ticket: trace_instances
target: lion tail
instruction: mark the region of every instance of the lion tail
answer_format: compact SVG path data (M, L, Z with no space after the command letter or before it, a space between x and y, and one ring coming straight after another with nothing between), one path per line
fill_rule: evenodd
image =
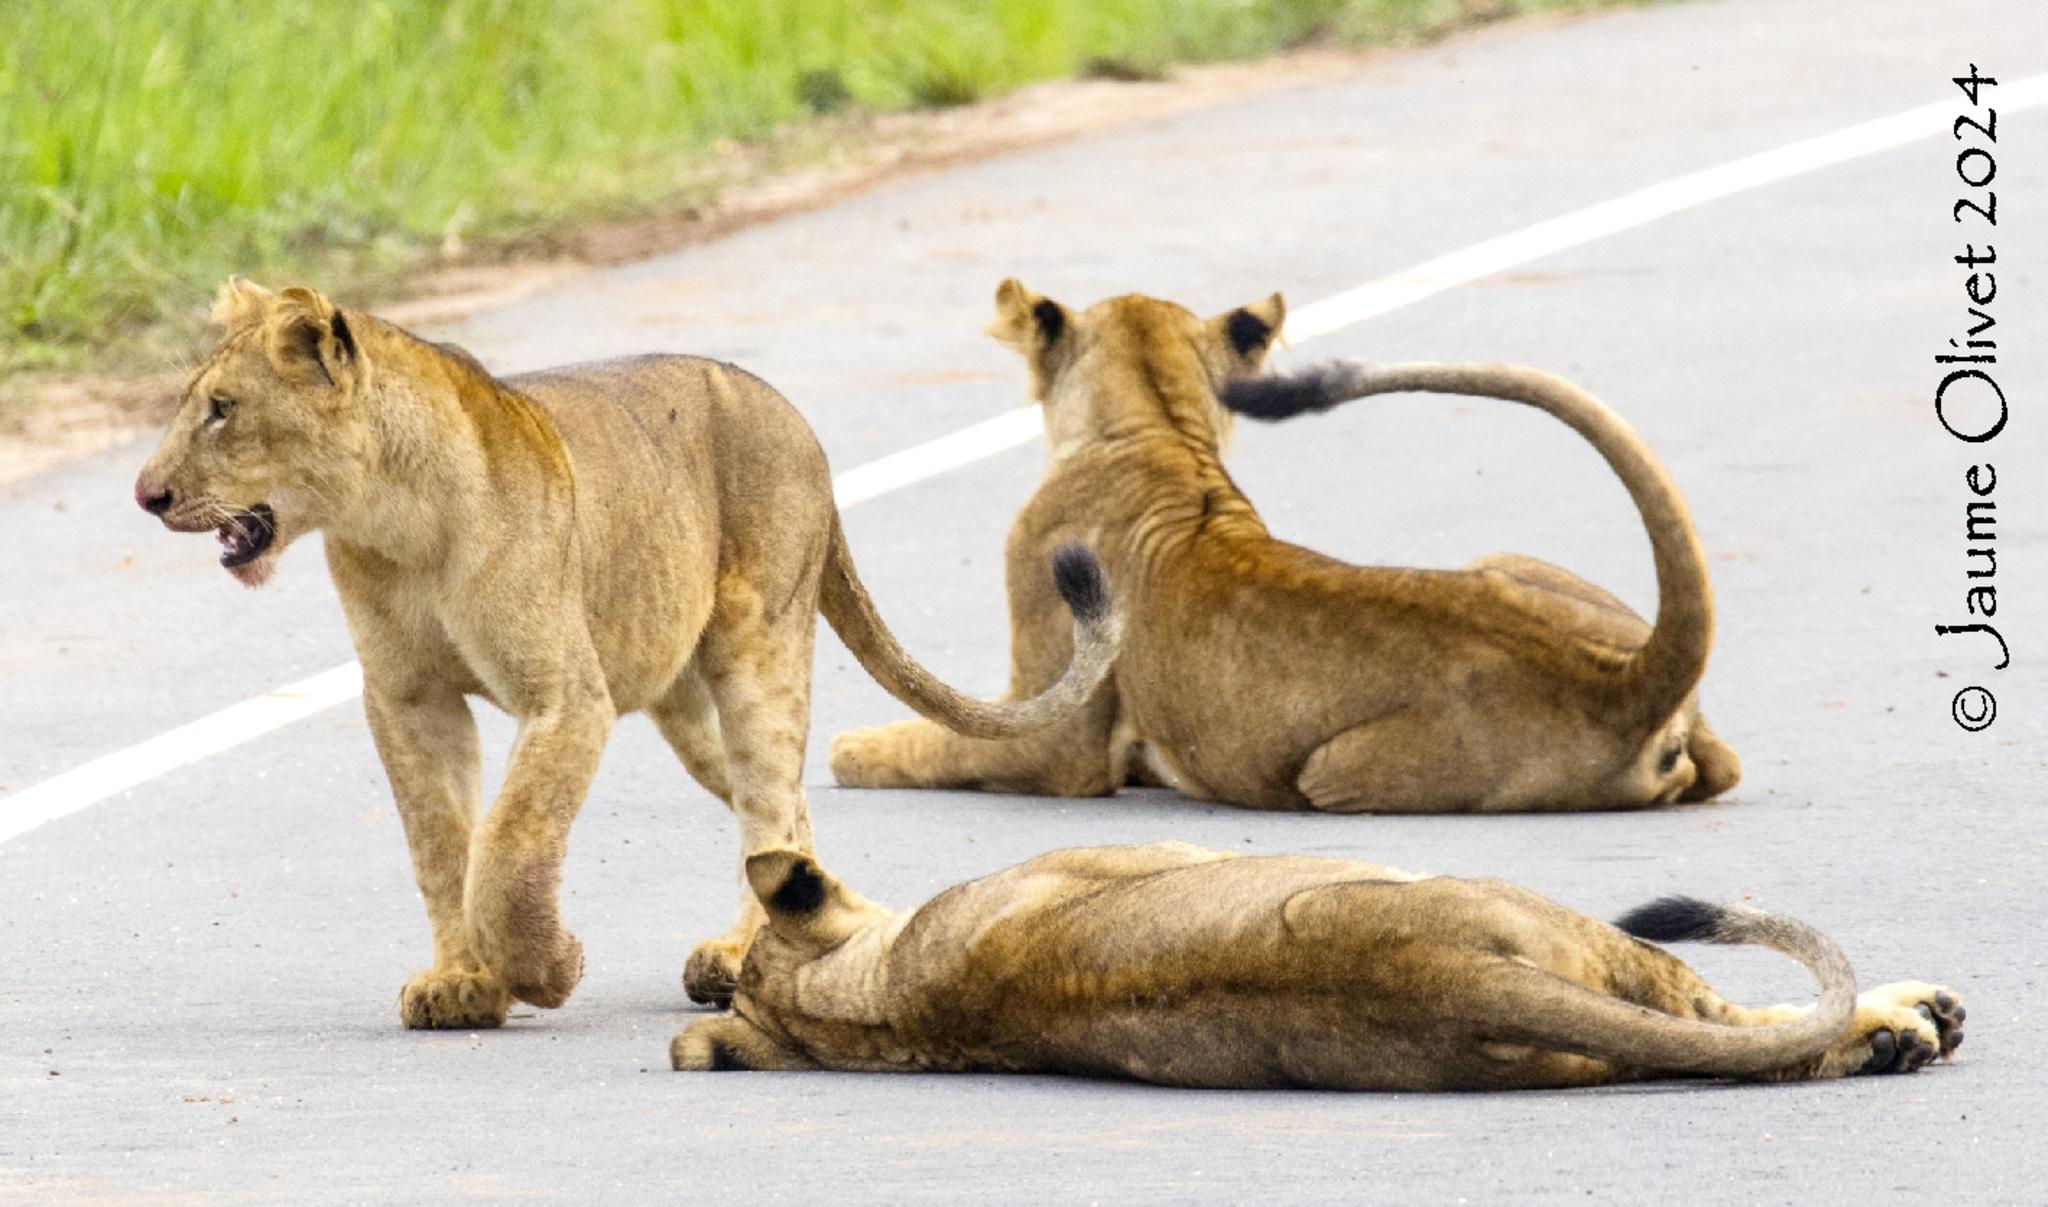
M1068 545L1057 550L1050 564L1056 587L1073 615L1073 654L1061 678L1039 695L1020 701L985 702L966 695L939 680L910 656L883 622L858 575L840 523L835 516L820 602L820 610L866 671L892 695L927 718L965 736L988 739L1012 737L1036 731L1072 715L1092 697L1113 666L1121 642L1122 616L1114 607L1097 557L1081 545Z
M1757 1026L1740 1026L1681 1018L1628 1003L1532 968L1519 966L1499 983L1508 1005L1499 1039L1577 1053L1635 1069L1729 1077L1758 1076L1817 1059L1850 1028L1855 1007L1856 976L1846 957L1830 939L1805 924L1738 905L1719 905L1687 897L1665 897L1634 910L1615 924L1636 938L1662 942L1693 940L1724 944L1751 944L1769 947L1797 959L1812 972L1822 987L1818 1005L1792 1022Z
M1328 409L1357 398L1384 393L1431 392L1495 398L1535 407L1558 419L1587 440L1615 471L1637 506L1651 542L1659 590L1658 608L1651 635L1627 664L1623 707L1645 734L1663 724L1682 707L1704 673L1713 633L1712 593L1706 563L1687 506L1662 465L1623 420L1589 394L1559 377L1526 367L1492 364L1409 363L1387 364L1337 359L1294 374L1243 379L1226 385L1221 400L1231 412L1270 421Z

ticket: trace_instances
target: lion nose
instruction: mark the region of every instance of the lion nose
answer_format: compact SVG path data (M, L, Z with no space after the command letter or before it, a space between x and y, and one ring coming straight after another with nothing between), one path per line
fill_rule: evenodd
M135 489L135 497L137 504L153 515L161 516L170 508L174 500L172 491L167 488L158 491L155 484L145 479L138 479Z

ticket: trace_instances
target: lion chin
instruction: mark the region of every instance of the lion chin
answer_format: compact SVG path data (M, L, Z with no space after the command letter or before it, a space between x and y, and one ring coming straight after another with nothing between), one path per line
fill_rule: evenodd
M245 586L253 589L265 585L273 576L276 566L276 555L267 553L256 560L244 564L227 567L228 571L234 578Z

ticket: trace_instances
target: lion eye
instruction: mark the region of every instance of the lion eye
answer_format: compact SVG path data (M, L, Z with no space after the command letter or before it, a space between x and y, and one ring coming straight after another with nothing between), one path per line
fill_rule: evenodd
M210 399L209 421L215 423L224 422L234 410L237 403L232 399L216 396Z

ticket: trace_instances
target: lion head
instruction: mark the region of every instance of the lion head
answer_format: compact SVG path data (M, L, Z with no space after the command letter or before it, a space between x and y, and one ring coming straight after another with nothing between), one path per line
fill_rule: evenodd
M272 292L236 276L221 288L211 314L225 333L211 357L189 378L175 417L135 482L135 501L175 532L215 531L223 548L219 560L238 580L252 587L267 581L282 550L298 537L323 527L361 491L372 444L369 417L357 401L366 384L366 369L348 319L323 296L304 287Z
M1166 419L1220 448L1229 438L1233 417L1216 399L1224 382L1258 372L1284 321L1286 308L1280 293L1205 320L1173 302L1131 294L1105 300L1077 313L1011 279L1003 280L996 293L997 315L986 331L1024 356L1031 370L1032 397L1044 406L1049 440L1056 455L1155 415L1132 415L1132 408L1168 408ZM1122 389L1117 374L1141 374L1140 389Z

